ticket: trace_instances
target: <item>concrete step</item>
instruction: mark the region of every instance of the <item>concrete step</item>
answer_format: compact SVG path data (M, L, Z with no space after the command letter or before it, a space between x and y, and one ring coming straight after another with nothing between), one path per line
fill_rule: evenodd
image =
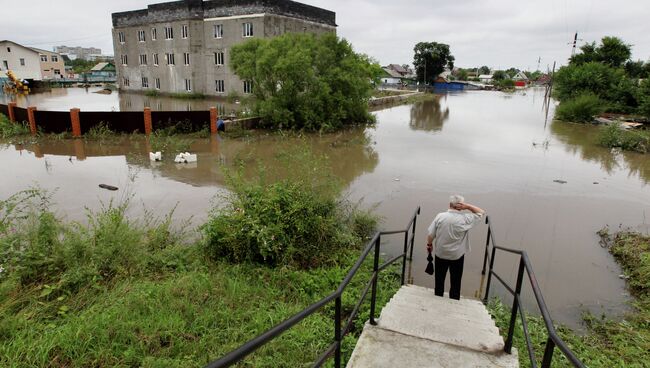
M490 316L482 303L474 303L474 301L466 299L462 299L459 301L451 299L447 297L440 297L433 295L426 296L416 292L415 293L407 290L399 290L388 303L394 302L398 303L406 300L410 303L419 307L428 308L433 305L442 312L445 311L462 311L468 313L486 312L486 316Z
M428 298L432 296L436 296L434 289L430 289L418 286L412 285L406 285L399 289L397 293L408 293ZM448 299L451 303L455 303L470 306L474 306L479 308L483 308L483 303L479 300L471 298L466 298L461 296L460 301L454 299L450 299L447 292L444 293L444 298Z
M362 334L347 365L348 368L385 368L404 367L437 368L478 367L487 368L491 367L510 368L518 368L518 356L515 348L511 355L502 352L497 354L488 354L438 342L402 334L366 324Z
M418 306L404 302L397 303L392 302L382 310L380 319L384 316L391 316L413 314L411 317L428 321L432 321L432 323L439 323L442 321L454 320L458 324L473 326L479 329L499 334L498 330L494 322L487 313L481 312L469 313L461 311L456 311L450 310L442 311L436 308L436 305L433 305L428 308L422 308Z

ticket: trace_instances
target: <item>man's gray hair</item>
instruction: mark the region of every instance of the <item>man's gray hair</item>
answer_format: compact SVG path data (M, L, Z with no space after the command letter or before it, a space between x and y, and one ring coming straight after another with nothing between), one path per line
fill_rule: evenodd
M451 195L449 199L450 199L450 203L451 205L455 205L459 203L463 203L465 200L463 196L456 194L455 195Z

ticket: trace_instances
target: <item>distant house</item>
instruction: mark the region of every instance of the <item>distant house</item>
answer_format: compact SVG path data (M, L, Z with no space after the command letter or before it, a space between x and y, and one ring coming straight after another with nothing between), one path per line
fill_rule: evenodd
M21 79L42 80L64 78L65 68L63 58L57 53L36 48L30 48L8 40L0 40L0 74L4 75L9 70L13 71L17 78Z
M90 71L90 75L92 78L101 79L101 78L106 79L114 79L116 76L116 69L114 64L110 62L100 62L93 67Z
M529 80L528 76L522 71L519 71L513 75L511 79L515 81L521 81L528 82Z
M491 74L482 74L484 75L479 75L478 78L482 83L491 83L493 80L493 75Z
M400 73L388 67L383 67L382 69L384 73L381 77L381 80L382 84L392 84L396 85L402 83L403 77Z

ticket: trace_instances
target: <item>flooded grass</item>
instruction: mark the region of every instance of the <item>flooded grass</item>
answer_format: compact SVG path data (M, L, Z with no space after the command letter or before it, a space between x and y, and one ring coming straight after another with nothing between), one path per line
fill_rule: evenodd
M599 137L598 137L600 145L610 148L620 148L624 150L633 151L641 153L646 153L650 152L650 131L644 130L626 130L621 128L615 123L600 128Z
M10 121L8 117L3 114L0 114L0 139L6 139L25 136L30 135L30 130L29 125L25 122L20 123Z
M599 233L610 244L609 248L610 252L623 268L630 292L634 295L633 311L624 316L623 320L614 320L585 313L583 317L587 330L587 334L581 335L565 327L558 327L559 335L587 367L644 367L650 359L650 329L647 324L650 319L650 236L636 232L622 231L610 236L609 231L605 230ZM534 347L539 357L543 354L547 333L541 317L527 316L528 327L531 332ZM505 339L510 317L509 308L495 299L488 305ZM515 345L518 350L521 367L530 367L525 342L520 324L518 323L515 334ZM556 348L553 361L553 367L572 367L566 359Z

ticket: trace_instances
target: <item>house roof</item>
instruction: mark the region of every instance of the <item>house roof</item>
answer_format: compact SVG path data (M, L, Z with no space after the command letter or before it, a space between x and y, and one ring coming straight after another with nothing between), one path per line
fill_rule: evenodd
M24 46L13 41L9 40L0 40L0 43L6 43L4 42L10 43L28 50L28 51L39 52L32 48Z
M105 62L100 62L90 69L90 71L100 71L108 65L111 63Z
M393 70L403 75L404 74L408 73L408 71L400 65L398 64L390 64L389 63L388 68Z
M518 71L512 78L512 79L517 80L527 80L529 79L527 75L522 71Z
M402 75L397 71L389 67L386 67L382 68L386 73L390 75L390 77L397 78L402 78Z
M484 75L479 75L478 78L481 79L492 79L493 77L493 75L489 74L490 75L486 74L482 74Z
M59 55L59 54L55 52L42 49L31 47L26 47L28 48L39 53L41 53L54 54Z

